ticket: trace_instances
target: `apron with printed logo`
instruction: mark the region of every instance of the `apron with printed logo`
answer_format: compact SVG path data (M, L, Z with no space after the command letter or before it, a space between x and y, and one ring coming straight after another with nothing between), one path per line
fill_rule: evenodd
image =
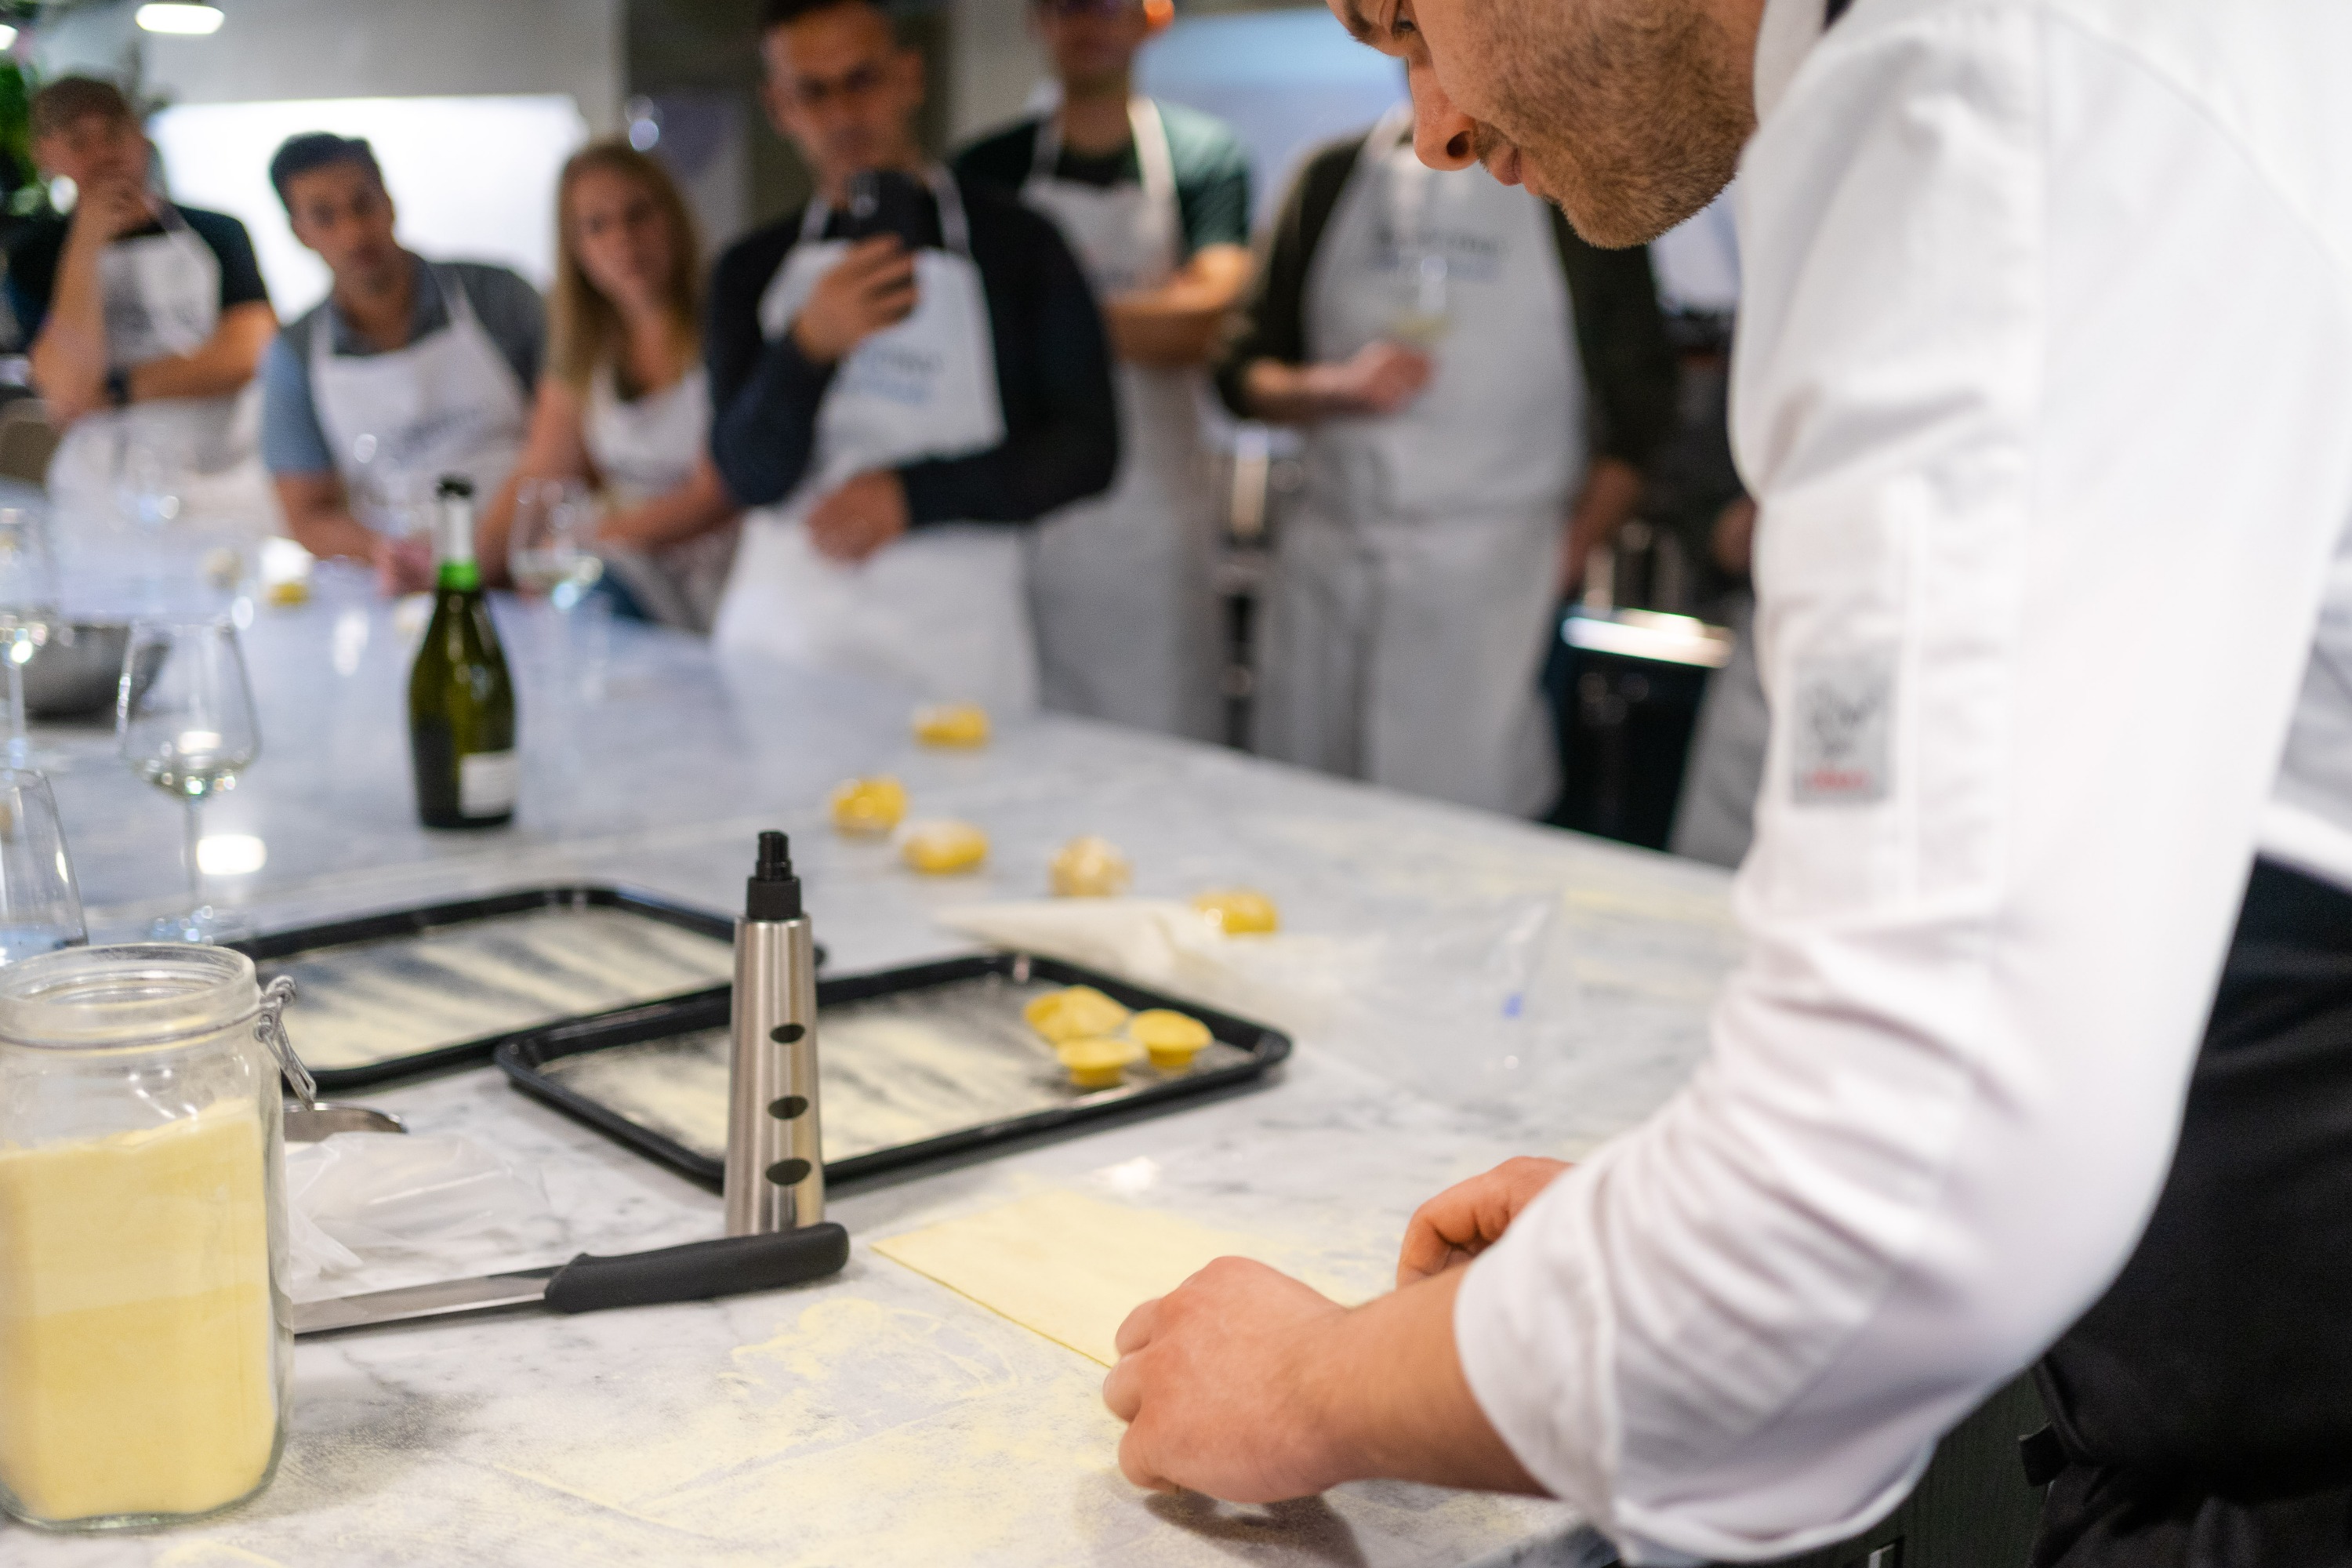
M454 273L436 267L430 270L446 309L447 323L400 349L368 356L333 353L331 300L313 324L310 369L313 405L356 515L374 526L385 526L391 512L381 503L396 492L408 506L428 496L441 477L458 474L472 480L478 503L486 501L509 474L521 450L528 421L527 390L478 318Z
M46 484L61 514L78 520L112 520L120 507L121 485L135 479L173 493L176 522L196 531L251 538L275 531L279 514L257 454L260 391L257 381L235 396L156 400L88 414L67 431L52 460ZM154 204L163 233L116 240L100 254L109 372L127 372L157 360L192 354L210 341L219 322L221 275L218 258L171 203Z
M1307 278L1307 348L1313 362L1340 362L1378 340L1423 345L1436 362L1433 380L1405 409L1388 417L1327 419L1307 440L1305 493L1276 537L1257 727L1258 750L1271 756L1456 803L1529 816L1545 808L1557 786L1557 747L1537 685L1553 632L1559 542L1571 498L1585 471L1584 389L1557 248L1542 203L1475 170L1433 172L1413 156L1408 105L1376 125L1330 218Z
M1041 521L1031 542L1031 588L1046 707L1174 734L1211 740L1222 735L1222 636L1214 582L1217 521L1201 424L1206 380L1201 371L1120 363L1116 367L1120 421L1120 465L1110 491L1064 509ZM1101 300L1164 284L1181 265L1183 237L1170 147L1159 111L1149 99L1136 98L1129 113L1142 182L1107 188L1055 177L1062 146L1057 115L1041 124L1023 200L1055 221Z
M926 174L938 204L945 248L915 253L918 301L908 318L864 340L842 360L817 411L815 448L806 478L782 505L750 511L712 633L721 645L763 651L804 667L875 675L910 686L928 698L976 700L1003 714L1034 710L1038 685L1019 530L963 522L916 527L857 563L836 563L817 552L803 521L814 503L858 474L923 460L972 455L1002 444L1004 427L984 285L971 257L965 213L952 182L936 168ZM850 243L821 238L831 209L821 196L811 202L800 237L761 300L761 324L772 342L786 332L818 279L838 263Z
M679 489L691 480L704 451L712 419L707 369L696 364L673 386L631 400L620 398L612 364L599 366L590 382L583 420L584 447L617 508L634 508ZM735 554L740 527L733 523L650 553L605 545L599 548L607 568L655 621L699 632L709 630Z

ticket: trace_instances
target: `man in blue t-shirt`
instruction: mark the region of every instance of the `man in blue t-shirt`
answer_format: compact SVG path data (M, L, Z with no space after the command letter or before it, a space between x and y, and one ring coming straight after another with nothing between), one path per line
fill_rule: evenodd
M1051 708L1199 739L1223 739L1223 634L1214 583L1223 518L1211 487L1198 412L1206 405L1205 370L1224 321L1251 277L1249 154L1232 129L1205 115L1134 93L1136 56L1172 18L1171 0L1034 0L1031 21L1052 58L1062 95L1058 109L981 140L955 159L959 174L1013 192L1055 220L1087 269L1118 358L1123 464L1112 491L1041 523L1030 565L1044 701Z
M395 236L396 213L371 146L364 141L316 132L291 138L274 155L269 172L298 239L326 261L334 280L328 299L289 325L265 359L262 452L294 538L314 553L371 563L389 592L424 589L433 581L430 545L417 526L437 479L451 473L469 478L482 504L506 481L520 452L544 347L544 310L531 284L504 268L475 263L426 261L403 247Z
M43 88L31 103L34 157L46 175L70 181L77 195L70 216L36 219L9 247L6 285L11 307L28 339L32 378L54 422L68 433L50 474L51 490L68 510L110 507L119 432L128 430L181 473L225 472L251 452L235 435L234 399L246 388L278 327L248 235L236 218L173 204L150 185L152 151L130 103L113 83L67 76Z

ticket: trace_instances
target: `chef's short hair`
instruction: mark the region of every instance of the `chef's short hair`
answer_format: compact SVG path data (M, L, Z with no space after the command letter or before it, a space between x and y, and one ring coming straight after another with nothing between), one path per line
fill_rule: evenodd
M139 119L124 92L112 81L84 76L65 76L42 87L32 98L29 108L30 127L35 137L55 133L81 120L95 118L135 125Z
M281 144L269 162L269 177L283 204L292 210L288 190L292 178L342 163L361 168L381 190L385 185L381 169L369 141L321 132L297 134Z
M873 10L891 25L893 37L905 41L891 7L881 0L762 0L759 26L760 36L763 38L774 29L794 24L806 17L845 6L858 6Z

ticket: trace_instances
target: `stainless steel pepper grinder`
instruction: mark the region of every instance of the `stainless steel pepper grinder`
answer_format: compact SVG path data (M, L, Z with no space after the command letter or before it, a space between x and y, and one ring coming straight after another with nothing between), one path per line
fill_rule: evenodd
M724 1173L725 1225L730 1237L770 1233L812 1226L824 1218L814 941L783 832L767 831L759 835L757 864L747 884L745 910L736 925L729 1139Z

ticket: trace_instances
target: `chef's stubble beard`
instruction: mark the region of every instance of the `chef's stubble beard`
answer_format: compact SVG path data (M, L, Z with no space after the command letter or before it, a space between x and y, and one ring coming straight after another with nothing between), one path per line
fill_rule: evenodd
M1500 123L1475 127L1473 148L1482 156L1506 141L1518 147L1541 188L1590 244L1618 248L1645 243L1697 212L1729 183L1754 122L1749 74L1737 41L1708 14L1702 0L1475 0L1467 8L1475 48L1493 63L1492 95Z

